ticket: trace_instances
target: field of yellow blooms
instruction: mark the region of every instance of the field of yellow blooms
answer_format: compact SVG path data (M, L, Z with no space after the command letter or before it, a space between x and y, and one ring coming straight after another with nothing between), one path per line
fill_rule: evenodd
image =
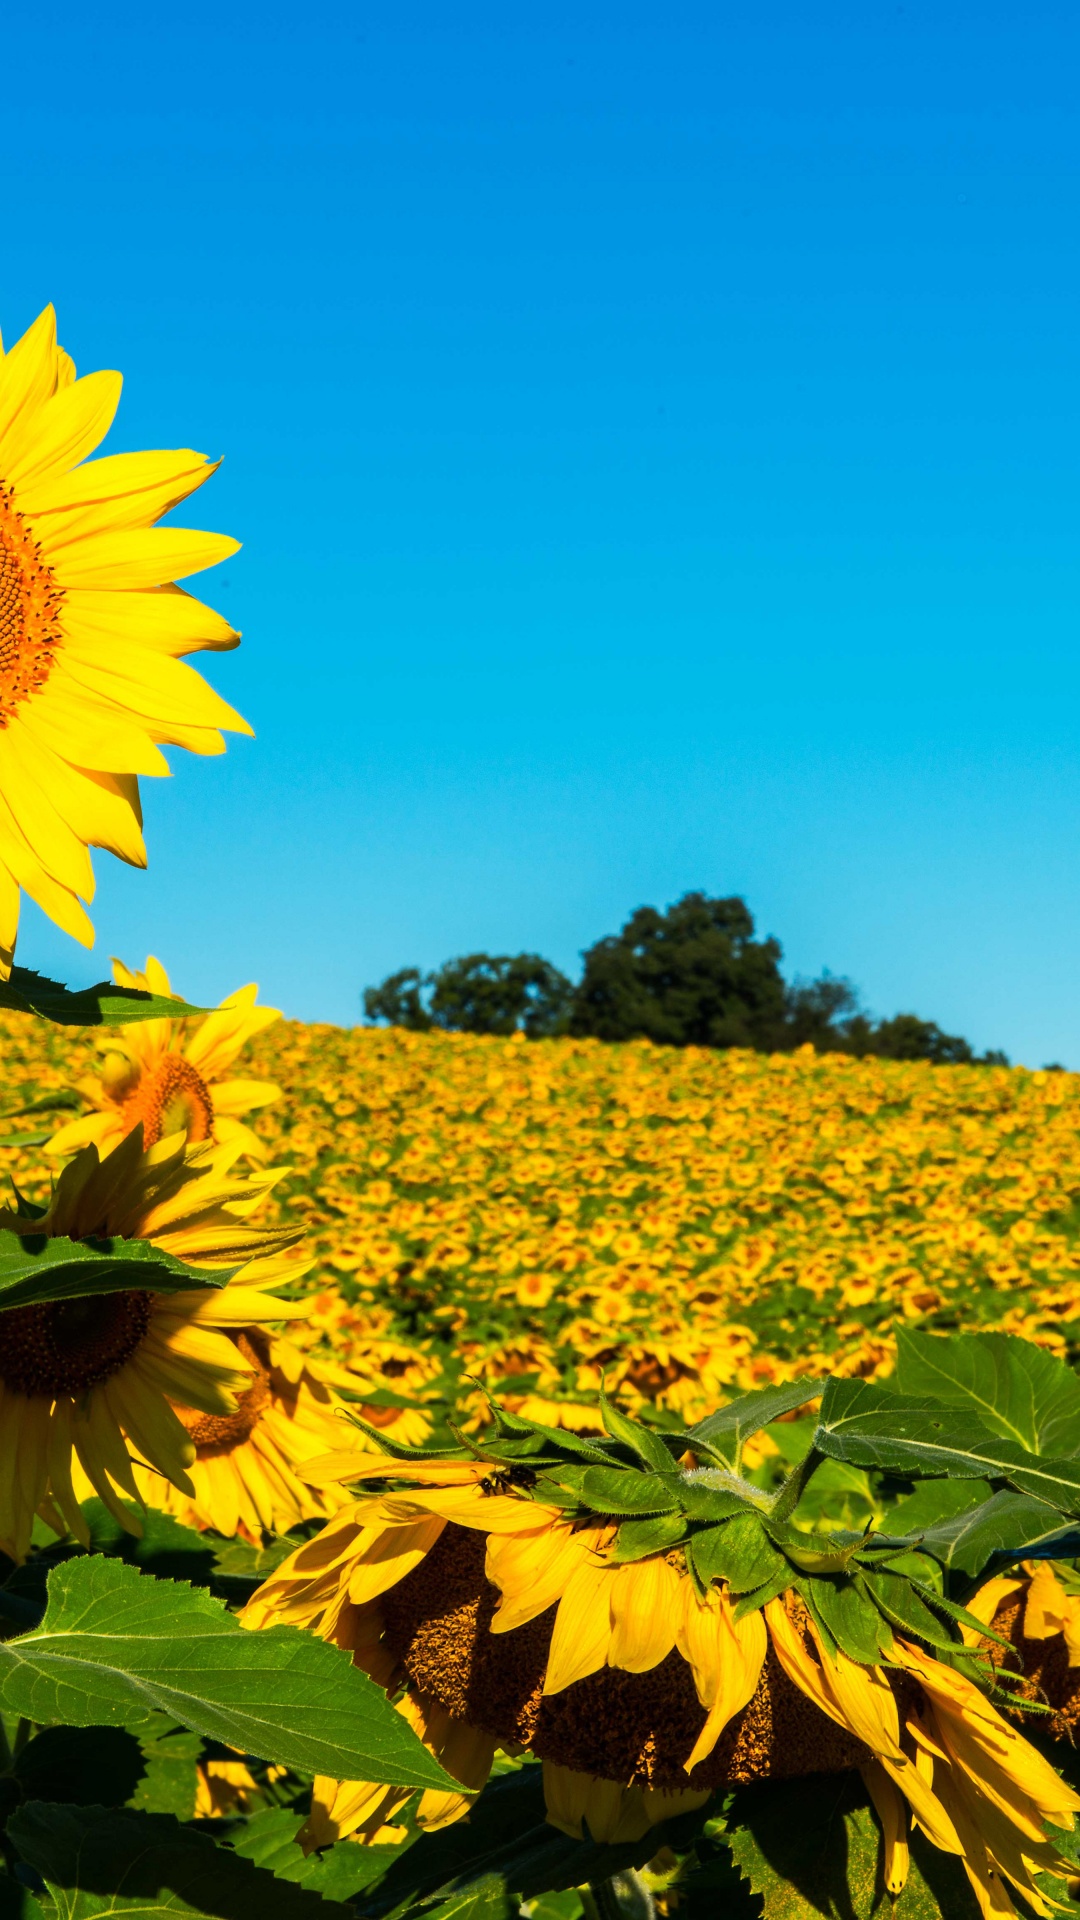
M1072 1357L1080 1345L1080 1076L1022 1069L942 1067L800 1053L776 1056L565 1040L538 1042L281 1023L256 1038L236 1069L276 1081L283 1094L254 1123L282 1177L274 1199L281 1218L306 1222L317 1261L309 1282L319 1296L307 1336L371 1379L376 1421L401 1404L456 1402L474 1428L487 1419L484 1387L527 1415L573 1427L591 1425L598 1382L663 1422L696 1418L732 1391L830 1368L872 1376L890 1369L893 1326L1006 1328ZM99 1069L93 1036L0 1015L8 1099L1 1156L20 1185L41 1165L40 1138L80 1109L77 1082Z

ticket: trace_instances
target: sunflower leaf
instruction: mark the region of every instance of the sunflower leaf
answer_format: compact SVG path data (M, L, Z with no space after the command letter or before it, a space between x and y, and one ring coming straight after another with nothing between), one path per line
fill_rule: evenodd
M589 1467L581 1476L581 1499L592 1511L599 1514L652 1515L675 1512L680 1506L680 1476L674 1473L665 1475L627 1470L611 1465Z
M972 1479L999 1479L1065 1513L1080 1515L1080 1461L1046 1459L992 1432L965 1409L946 1407L931 1399L897 1396L865 1380L833 1378L827 1383L813 1444L825 1455L859 1465L900 1472Z
M783 1573L790 1585L794 1583L789 1563L765 1534L760 1517L750 1512L742 1512L718 1526L693 1534L688 1548L699 1577L705 1586L717 1577L724 1579L735 1594L749 1592Z
M703 1445L738 1470L742 1447L747 1439L784 1414L792 1412L821 1393L824 1383L821 1379L804 1379L753 1391L740 1396L689 1429L686 1438L689 1445Z
M157 1018L178 1018L204 1015L212 1009L193 1006L177 998L160 996L143 990L119 986L112 982L100 982L85 989L74 991L31 970L15 966L6 982L0 983L0 1009L35 1014L53 1023L79 1027L94 1026L115 1026Z
M890 1625L914 1636L939 1650L955 1651L959 1643L941 1622L938 1617L903 1576L886 1570L861 1573L860 1581Z
M736 1864L763 1905L762 1920L820 1920L823 1915L842 1915L847 1920L879 1920L890 1911L881 1878L881 1832L857 1773L814 1775L738 1789L726 1818L728 1841ZM898 1914L909 1920L978 1920L979 1910L960 1861L935 1850L915 1834L907 1886L897 1905Z
M62 1920L92 1920L99 1915L139 1914L141 1920L173 1914L206 1916L208 1920L347 1920L350 1909L267 1870L167 1815L131 1810L65 1805L36 1801L21 1807L8 1824L8 1836L24 1863L40 1875Z
M610 1557L613 1564L624 1564L666 1551L684 1538L687 1529L685 1515L675 1512L624 1521L619 1528L615 1548Z
M281 1626L250 1633L206 1590L155 1579L122 1562L94 1555L71 1560L51 1569L46 1614L38 1629L0 1645L0 1708L42 1724L135 1726L154 1709L208 1738L304 1772L414 1786L452 1787L452 1782L375 1685L353 1666L347 1654L300 1630Z
M1013 1336L997 1333L934 1335L897 1329L897 1389L905 1396L928 1396L947 1406L966 1409L986 1427L1032 1453L1059 1458L1080 1457L1080 1381L1070 1367L1042 1348Z
M670 1471L672 1460L671 1453L658 1436L622 1412L607 1396L601 1387L600 1396L600 1410L605 1429L609 1436L625 1445L645 1467L663 1473Z
M876 1664L891 1645L892 1634L868 1596L862 1594L856 1584L843 1577L818 1577L803 1575L795 1583L800 1595L811 1604L839 1647L853 1659L864 1664Z
M1080 1555L1080 1529L1074 1524L1062 1528L1059 1514L1047 1505L1024 1494L1002 1491L978 1504L942 1518L912 1538L912 1544L939 1561L942 1566L975 1579L992 1566L996 1571L1012 1561L1031 1558L1072 1558Z
M18 1234L8 1228L0 1231L0 1310L76 1299L128 1290L146 1290L170 1294L184 1291L221 1289L235 1270L193 1268L161 1248L145 1241L115 1237L75 1240L59 1235Z

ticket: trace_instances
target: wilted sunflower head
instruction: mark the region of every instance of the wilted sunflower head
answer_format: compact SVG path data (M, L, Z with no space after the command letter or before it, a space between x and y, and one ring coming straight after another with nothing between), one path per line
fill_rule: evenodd
M73 363L56 341L55 315L49 306L5 355L0 348L0 977L11 969L22 888L72 936L91 946L94 932L81 902L94 898L89 847L102 846L134 866L146 865L137 776L170 772L159 747L171 743L205 755L224 751L221 729L251 730L179 657L198 650L233 647L240 638L225 621L173 584L234 554L239 543L226 536L155 524L213 474L215 464L191 450L119 454L87 461L111 427L123 384L117 372L98 372L77 380Z
M108 1245L121 1257L126 1240L147 1241L197 1273L226 1269L223 1285L186 1286L163 1267L161 1291L147 1285L145 1268L131 1288L0 1311L0 1545L16 1560L25 1555L36 1510L61 1532L87 1535L72 1482L73 1450L94 1490L128 1528L134 1523L117 1490L139 1502L132 1463L142 1463L190 1493L195 1446L173 1407L178 1403L209 1416L232 1416L256 1369L225 1330L302 1316L305 1306L276 1299L268 1290L305 1271L291 1250L298 1232L252 1225L249 1215L267 1194L275 1175L239 1176L230 1167L236 1151L208 1144L190 1149L179 1135L144 1152L137 1130L104 1159L90 1146L63 1169L46 1210L0 1210L0 1228L33 1243L56 1236Z
M249 1039L281 1017L277 1009L256 1006L257 986L247 985L227 997L216 1011L201 1019L157 1019L135 1023L108 1036L101 1042L102 1062L100 1079L80 1083L96 1110L60 1128L47 1143L50 1154L62 1157L92 1143L105 1155L140 1124L145 1147L173 1134L183 1133L192 1144L208 1140L237 1148L256 1163L266 1160L266 1146L239 1116L280 1098L280 1089L272 1082L227 1077L235 1058ZM163 998L176 998L164 967L151 955L144 972L131 971L115 960L112 967L118 985L149 991Z
M600 1840L634 1840L673 1811L703 1805L717 1786L860 1767L886 1830L886 1880L894 1893L903 1882L910 1814L938 1847L961 1854L981 1900L1005 1875L1039 1906L1034 1871L1064 1869L1045 1822L1069 1826L1080 1801L983 1693L991 1665L964 1642L958 1624L980 1625L928 1584L933 1569L911 1541L841 1531L817 1534L793 1523L799 1481L769 1497L738 1472L748 1427L719 1415L692 1434L657 1434L600 1401L603 1436L593 1441L497 1411L483 1457L418 1458L403 1447L357 1472L355 1460L327 1459L324 1476L376 1484L282 1565L248 1605L249 1626L289 1620L353 1650L354 1660L391 1691L405 1685L403 1711L443 1714L429 1743L452 1773L451 1740L462 1732L543 1758L549 1818L567 1832ZM310 1834L313 1845L352 1830L370 1839L403 1803L362 1783L318 1782ZM481 1782L458 1772L466 1800Z

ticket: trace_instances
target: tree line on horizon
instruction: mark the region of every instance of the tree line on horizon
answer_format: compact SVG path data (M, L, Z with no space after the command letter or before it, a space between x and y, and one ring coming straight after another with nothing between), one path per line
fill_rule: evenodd
M538 954L495 955L479 952L457 957L429 973L405 966L362 994L366 1020L416 1031L441 1030L508 1036L519 1031L531 1039L564 1035L614 1041L646 1038L663 1045L786 1051L810 1044L820 1051L949 1064L1009 1065L1007 1054L995 1049L978 1056L964 1038L946 1033L934 1022L907 1011L876 1020L862 1008L858 991L848 979L825 972L817 979L786 982L780 971L782 947L775 938L756 939L753 915L742 897L714 898L690 891L664 912L648 906L635 910L618 933L604 937L584 952L582 977L577 984Z

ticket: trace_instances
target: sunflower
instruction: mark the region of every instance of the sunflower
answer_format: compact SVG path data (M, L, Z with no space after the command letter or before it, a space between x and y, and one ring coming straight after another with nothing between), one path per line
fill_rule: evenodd
M237 551L238 542L226 536L154 524L212 474L215 465L191 450L121 454L85 463L109 430L120 397L121 375L101 371L77 380L72 360L57 344L53 309L49 306L0 361L0 977L11 971L22 888L54 921L88 947L94 931L83 906L95 893L88 848L102 846L134 866L145 866L137 776L170 772L159 746L171 743L205 755L224 751L221 728L250 733L251 728L178 657L198 650L231 648L239 638L226 621L174 585L177 579L202 571Z
M1080 1721L1080 1577L1072 1570L1047 1561L1024 1562L1016 1574L997 1576L986 1582L970 1603L970 1612L988 1625L994 1635L978 1643L995 1665L1021 1677L1018 1689L1022 1697L1053 1709L1046 1726L1051 1735L1075 1745ZM973 1644L977 1638L973 1629L966 1629L965 1638Z
M305 1269L289 1251L297 1232L252 1226L247 1217L272 1186L275 1176L240 1177L229 1170L236 1150L207 1143L192 1148L178 1135L144 1151L137 1130L104 1160L89 1146L64 1168L44 1216L0 1210L0 1227L20 1235L144 1239L196 1267L237 1269L223 1288L164 1293L139 1288L12 1309L0 1313L0 1547L18 1562L27 1552L36 1511L57 1531L88 1539L72 1479L73 1453L92 1488L127 1530L138 1530L120 1496L139 1502L133 1458L195 1499L197 1492L188 1471L196 1456L196 1443L174 1408L179 1403L209 1417L232 1417L256 1369L227 1331L303 1315L307 1308L275 1298L267 1290Z
M273 1082L224 1078L246 1041L281 1017L276 1009L255 1006L257 987L249 984L228 996L216 1011L200 1021L160 1019L134 1023L102 1040L103 1068L100 1079L80 1083L97 1110L62 1127L48 1141L49 1154L64 1156L92 1143L104 1156L140 1122L145 1146L153 1146L162 1137L182 1130L193 1143L209 1139L236 1146L257 1163L266 1159L266 1145L238 1116L280 1098L280 1090ZM162 964L150 955L144 972L132 972L114 959L113 972L118 985L146 990L165 998L176 998Z
M257 1547L266 1533L283 1534L304 1521L329 1518L345 1499L337 1485L312 1486L305 1478L306 1463L344 1445L350 1431L337 1415L342 1402L328 1382L322 1369L288 1340L252 1326L228 1335L253 1371L232 1413L220 1414L176 1404L174 1409L194 1445L195 1457L187 1469L193 1492L190 1496L164 1477L135 1465L134 1482L145 1504L173 1513L184 1525L230 1537L238 1534ZM84 1491L75 1477L80 1497L89 1497L93 1490L87 1483Z
M251 1627L291 1621L351 1650L355 1661L389 1691L405 1688L399 1707L462 1787L459 1795L422 1797L419 1824L438 1827L466 1811L500 1747L541 1757L549 1821L570 1836L633 1842L671 1813L702 1806L718 1786L859 1768L884 1828L886 1884L894 1894L904 1885L912 1818L935 1846L961 1857L987 1920L1012 1911L1002 1875L1042 1914L1048 1911L1034 1873L1071 1871L1045 1823L1071 1828L1080 1800L965 1673L941 1662L873 1611L873 1645L864 1660L851 1657L822 1625L795 1564L741 1602L726 1579L701 1577L710 1546L641 1551L643 1521L583 1512L580 1498L590 1467L549 1476L496 1460L384 1460L350 1476L398 1483L344 1506L317 1538L298 1549L252 1598L244 1618ZM305 1838L313 1846L347 1834L374 1841L408 1799L407 1790L319 1779ZM633 1510L635 1470L601 1466L609 1507ZM812 1542L791 1547L801 1564L842 1564ZM742 1513L741 1553L757 1516ZM691 1476L690 1510L707 1497ZM709 1489L717 1512L735 1496ZM326 1474L351 1472L347 1462L327 1461ZM642 1495L659 1476L636 1473Z

